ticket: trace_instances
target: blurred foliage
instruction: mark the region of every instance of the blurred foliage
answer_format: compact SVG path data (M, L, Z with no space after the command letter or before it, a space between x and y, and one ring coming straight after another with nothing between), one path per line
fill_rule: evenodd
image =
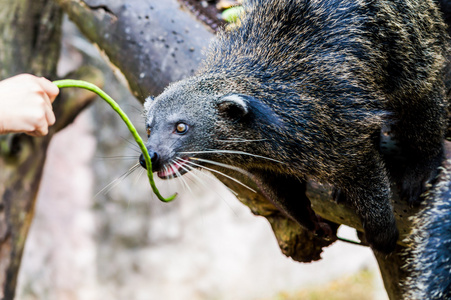
M375 274L371 271L365 269L355 274L344 277L331 282L324 286L316 286L296 292L282 292L272 298L263 300L374 300L373 293L375 290L374 282Z

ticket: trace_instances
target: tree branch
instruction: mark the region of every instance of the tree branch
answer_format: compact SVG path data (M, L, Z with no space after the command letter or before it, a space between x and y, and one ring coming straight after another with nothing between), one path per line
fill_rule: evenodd
M207 46L213 35L190 15L181 8L180 4L173 0L165 1L106 1L56 0L88 39L95 43L103 50L110 60L125 76L135 96L142 102L150 95L159 93L171 82L176 81L193 74L198 67L203 58L202 52Z

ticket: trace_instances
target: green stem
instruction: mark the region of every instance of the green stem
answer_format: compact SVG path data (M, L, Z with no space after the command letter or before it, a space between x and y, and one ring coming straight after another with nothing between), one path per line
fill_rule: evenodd
M135 140L138 144L142 152L146 162L148 179L153 191L158 198L159 199L164 202L168 202L173 200L177 195L177 193L167 198L165 198L161 195L156 186L153 177L152 166L150 157L147 149L143 141L139 135L136 129L128 117L114 100L102 90L95 85L85 81L79 80L66 79L62 80L58 80L53 82L59 88L74 87L83 88L91 91L97 94L107 102L119 115L125 123L133 136Z

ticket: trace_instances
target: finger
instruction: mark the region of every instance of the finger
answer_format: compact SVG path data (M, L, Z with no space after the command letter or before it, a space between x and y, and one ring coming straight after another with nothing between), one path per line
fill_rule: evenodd
M37 137L39 137L39 136L36 131L31 131L33 132L26 132L24 133L30 136Z
M45 104L44 110L45 108L45 116L47 124L47 126L50 126L54 124L56 120L55 117L51 103L51 101L47 95L46 94L43 96Z
M48 134L48 128L47 124L43 125L42 125L36 128L37 129L33 132L34 136L35 136L39 137L44 136Z
M50 109L54 109L52 107L52 101L47 93L42 93L44 94L40 94L40 95L43 99L45 103L45 105L49 107Z
M46 126L39 129L34 130L36 131L26 132L24 132L28 135L36 137L40 137L45 136L48 132L48 130Z
M56 97L59 93L59 89L55 84L43 77L39 77L41 78L38 78L38 82L41 87L48 96L50 100L51 104L55 99Z
M50 110L47 106L46 108L45 115L46 115L46 119L48 126L50 126L54 125L56 120L53 110L50 107Z

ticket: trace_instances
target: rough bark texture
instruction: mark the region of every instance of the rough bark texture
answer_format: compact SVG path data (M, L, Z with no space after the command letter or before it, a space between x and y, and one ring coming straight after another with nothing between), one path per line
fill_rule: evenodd
M104 51L110 60L126 77L131 89L137 98L142 101L148 96L160 93L165 86L172 82L193 74L203 58L202 52L207 46L209 40L214 36L206 28L185 12L177 1L106 1L92 0L88 1L70 0L56 0L84 34Z
M38 189L44 163L46 150L50 140L54 132L66 126L89 102L92 95L81 97L79 92L71 97L61 96L54 107L58 122L51 130L50 134L42 138L35 138L22 134L13 134L0 136L0 273L0 298L7 299L14 299L17 277L24 245L33 214L35 199ZM17 1L2 1L0 13L0 80L24 72L56 79L56 67L59 58L62 11L58 5L52 1L46 0L33 1L29 0ZM93 82L101 83L91 71L85 74Z
M33 212L34 201L37 191L45 158L45 151L51 136L36 139L23 135L9 135L1 137L1 151L0 167L2 171L0 175L2 184L0 188L2 215L0 226L1 230L0 243L0 280L2 285L1 296L7 299L13 299L20 260ZM48 1L8 1L3 3L0 18L0 30L1 34L0 43L1 79L23 72L27 72L54 78L56 62L59 52L58 42L60 33L58 26L61 21L61 13L56 5Z

